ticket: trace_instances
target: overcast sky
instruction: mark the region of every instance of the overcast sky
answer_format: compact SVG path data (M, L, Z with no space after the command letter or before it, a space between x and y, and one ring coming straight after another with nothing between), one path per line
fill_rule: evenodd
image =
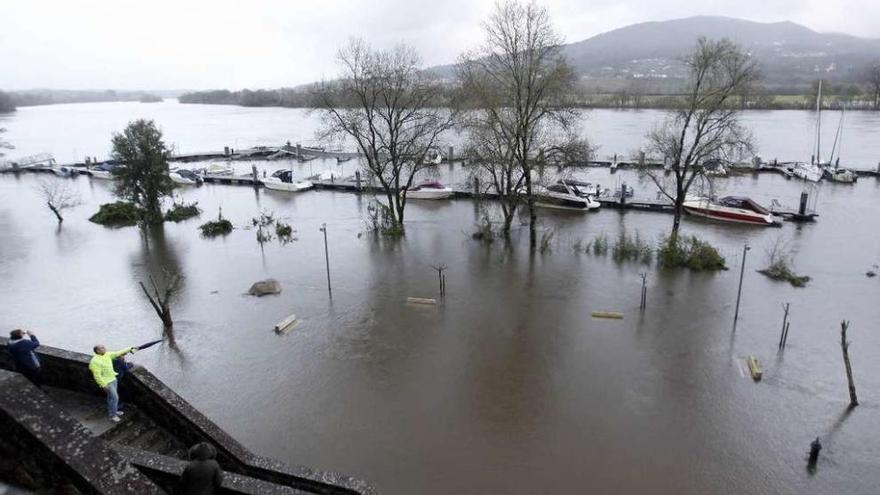
M427 65L447 63L481 40L480 23L493 7L493 1L481 0L121 0L0 0L0 89L52 88L185 89L230 88L234 89L290 86L336 75L334 52L350 36L361 36L380 48L402 41L416 46ZM880 0L547 0L539 3L547 7L560 33L570 42L634 23L699 15L725 15L767 22L790 20L824 32L833 31L880 39Z

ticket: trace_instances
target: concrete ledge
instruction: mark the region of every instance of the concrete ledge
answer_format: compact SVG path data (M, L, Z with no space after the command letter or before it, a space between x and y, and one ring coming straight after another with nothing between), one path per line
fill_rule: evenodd
M21 448L21 454L33 457L56 479L66 480L84 493L103 494L159 494L166 493L103 442L93 436L76 420L68 415L53 401L18 373L0 370L0 429L5 441L11 441ZM51 493L55 487L40 487Z
M213 444L217 450L217 459L224 471L285 485L312 493L331 494L374 494L379 492L362 480L333 472L319 471L255 455L196 409L145 368L139 368L128 374L120 384L120 393L126 396L127 400L149 415L155 422L175 435L185 444L190 445L204 441ZM42 345L37 350L43 365L43 378L47 385L98 395L103 394L93 382L88 367L90 355ZM0 368L11 369L11 359L5 350L9 338L0 337Z

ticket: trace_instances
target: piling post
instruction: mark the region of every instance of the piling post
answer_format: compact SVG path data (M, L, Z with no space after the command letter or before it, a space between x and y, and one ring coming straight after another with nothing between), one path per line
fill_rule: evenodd
M620 198L619 202L621 205L625 204L626 200L626 195L627 187L625 183L622 183L621 185Z
M224 146L224 156L228 156L230 155L230 151L228 146Z
M454 158L454 146L449 146L448 149L447 158L448 162L452 162Z
M800 197L800 201L799 205L798 214L803 217L806 213L806 209L808 200L808 194L806 191L802 191Z
M645 164L645 153L646 152L642 151L639 153L639 157L638 162L640 167L644 166Z
M841 321L841 345L844 363L847 377L850 400L850 406L851 408L859 405L856 393L848 351L848 348L850 344L846 339L846 334L849 325L849 321Z
M822 447L819 437L815 437L817 438L810 444L810 450L808 460L808 467L811 471L815 470L818 458L819 453Z
M326 271L328 288L328 293L332 299L332 292L330 275L329 256L327 236L327 232L326 223L322 223L320 230L323 234L324 239Z
M252 165L252 173L253 185L254 187L258 187L259 183L258 179L259 177L257 169L255 165Z
M297 143L296 146L296 157L299 161L302 157L302 147L300 143Z
M473 182L473 194L475 199L478 199L480 195L480 181L479 177L474 177Z
M778 346L781 351L784 347L784 341L786 336L790 303L785 303L783 306L784 312L784 316L782 324L782 327L780 335L779 345Z
M647 273L639 273L642 280L640 308L641 311L644 311L646 307L646 281Z
M356 170L355 172L356 186L356 190L360 193L362 189L361 186L361 174L360 170Z
M749 248L748 242L744 242L743 248L741 266L736 304L735 310L734 325L735 329L738 320L738 316L740 303L741 299L742 286L744 275L744 270L747 251L751 249Z

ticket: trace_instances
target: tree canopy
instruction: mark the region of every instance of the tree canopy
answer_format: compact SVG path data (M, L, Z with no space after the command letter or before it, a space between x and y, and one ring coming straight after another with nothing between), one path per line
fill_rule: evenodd
M116 195L133 203L144 210L144 222L149 223L161 223L163 219L161 208L162 197L171 196L174 186L168 174L167 150L162 138L162 134L153 121L140 119L132 122L120 133L114 134L112 140L112 157L121 164L112 171L117 180Z

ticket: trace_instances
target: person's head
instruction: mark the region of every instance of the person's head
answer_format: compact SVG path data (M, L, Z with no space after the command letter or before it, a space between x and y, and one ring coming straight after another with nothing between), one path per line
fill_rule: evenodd
M10 338L13 339L19 339L23 338L24 333L23 330L19 329L15 329L10 332Z
M193 446L189 451L189 456L191 460L201 460L201 461L213 459L216 457L216 451L214 447L210 444L205 442L201 442Z
M98 344L93 347L94 354L101 355L105 354L106 350L105 346L101 344Z

